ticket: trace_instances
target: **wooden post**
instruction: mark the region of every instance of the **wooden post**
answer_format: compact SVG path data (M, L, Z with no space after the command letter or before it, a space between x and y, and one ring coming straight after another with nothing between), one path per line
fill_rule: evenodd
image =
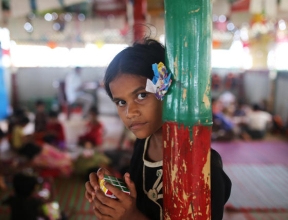
M164 204L164 219L178 220L183 219L203 220L211 219L210 155L211 134L212 120L210 96L211 70L210 64L211 50L211 31L212 27L211 18L211 0L183 0L179 1L171 0L165 0L165 15L166 59L167 67L173 74L174 80L169 92L165 99L163 119L164 121L163 131L164 151L163 166Z

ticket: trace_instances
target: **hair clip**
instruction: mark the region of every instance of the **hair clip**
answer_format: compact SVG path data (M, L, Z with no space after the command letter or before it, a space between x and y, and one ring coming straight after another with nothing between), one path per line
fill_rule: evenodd
M154 72L154 76L152 80L148 79L147 80L146 86L145 90L148 92L154 93L157 99L162 100L163 100L164 95L167 93L168 89L170 86L172 81L171 77L171 73L168 74L168 72L165 66L161 61L158 65L156 63L151 65Z

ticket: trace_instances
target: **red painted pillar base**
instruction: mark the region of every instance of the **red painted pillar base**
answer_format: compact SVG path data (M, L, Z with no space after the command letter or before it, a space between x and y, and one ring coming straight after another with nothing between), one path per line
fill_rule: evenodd
M211 190L210 183L210 161L211 127L207 126L196 126L190 127L191 131L190 132L189 127L185 127L174 122L166 122L163 127L164 154L163 163L164 206L164 219L169 220L187 219L200 220L207 220L211 218L210 194Z

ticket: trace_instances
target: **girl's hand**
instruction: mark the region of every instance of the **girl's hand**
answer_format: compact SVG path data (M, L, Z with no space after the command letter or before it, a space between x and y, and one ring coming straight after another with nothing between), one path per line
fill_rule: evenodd
M99 168L96 175L96 173L90 173L89 177L89 181L86 182L85 186L86 190L85 195L86 198L91 204L94 199L95 199L96 193L97 190L100 189L99 182L98 183L99 179L98 176L103 177L105 172L105 174L106 174L110 173L108 171L102 168Z
M142 220L147 220L147 218L137 209L136 204L136 199L137 195L135 186L133 182L130 178L130 174L126 173L124 176L124 179L130 191L130 195L123 192L119 189L112 185L106 182L105 187L113 193L118 199L113 199L106 196L105 195L98 185L96 192L96 196L92 200L94 207L93 207L95 215L96 215L97 219L102 220L110 219L121 220L133 219ZM97 173L100 178L103 173Z

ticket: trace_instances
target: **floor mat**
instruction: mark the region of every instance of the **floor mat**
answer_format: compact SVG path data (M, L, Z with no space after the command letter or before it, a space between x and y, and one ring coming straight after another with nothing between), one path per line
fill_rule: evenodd
M231 195L227 203L226 208L231 210L240 211L247 211L256 210L260 211L279 210L288 210L288 189L287 185L288 181L288 167L283 165L239 165L225 164L224 169L230 178L232 182L232 188Z
M259 164L263 164L267 165L272 164L279 164L288 166L288 141L251 141L249 142L245 141L241 141L235 140L237 141L225 142L213 142L211 147L219 152L223 160L224 164L252 164L250 165Z

